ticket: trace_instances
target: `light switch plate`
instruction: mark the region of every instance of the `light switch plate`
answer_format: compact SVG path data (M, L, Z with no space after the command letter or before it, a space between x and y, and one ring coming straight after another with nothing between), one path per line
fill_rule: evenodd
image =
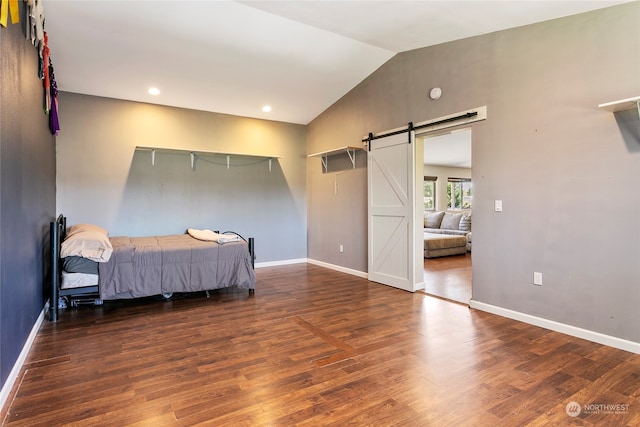
M535 285L542 286L542 273L540 272L534 272L533 275L533 284Z
M494 204L494 208L495 212L502 212L503 209L502 200L495 200Z

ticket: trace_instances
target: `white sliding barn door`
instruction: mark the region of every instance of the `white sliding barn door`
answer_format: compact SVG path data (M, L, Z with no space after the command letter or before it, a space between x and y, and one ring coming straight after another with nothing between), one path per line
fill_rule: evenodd
M368 276L369 280L413 292L424 287L423 279L423 255L422 222L416 228L416 220L422 218L422 198L418 199L417 194L422 188L416 188L417 176L422 180L422 169L416 174L416 146L413 131L371 140L368 155ZM422 167L422 155L420 151L418 164Z

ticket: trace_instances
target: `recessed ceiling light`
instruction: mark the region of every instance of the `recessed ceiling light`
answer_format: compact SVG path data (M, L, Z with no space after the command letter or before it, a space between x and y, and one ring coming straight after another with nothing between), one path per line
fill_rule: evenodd
M160 94L160 90L158 88L152 87L148 89L148 93L152 95L158 95Z
M272 109L272 107L268 105L266 105L262 107L262 111L265 112L270 112Z

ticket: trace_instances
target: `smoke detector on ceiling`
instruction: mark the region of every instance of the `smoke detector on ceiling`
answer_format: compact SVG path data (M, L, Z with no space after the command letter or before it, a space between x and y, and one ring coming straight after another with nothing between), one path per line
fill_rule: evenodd
M433 87L429 93L429 97L433 100L436 100L440 98L442 94L442 89L438 87Z

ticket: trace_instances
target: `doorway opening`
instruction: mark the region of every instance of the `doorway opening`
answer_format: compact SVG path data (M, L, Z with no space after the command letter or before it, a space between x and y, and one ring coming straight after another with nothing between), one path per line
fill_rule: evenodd
M423 160L425 139L444 134L454 134L465 127L469 128L473 123L487 119L487 106L477 108L441 117L415 124L411 122L407 126L375 134L371 133L361 141L368 147L368 274L369 280L413 292L424 290L424 258L462 253L466 254L467 237L448 236L456 242L452 245L430 248L427 257L426 232L423 221L427 219L421 200L424 164ZM463 192L472 185L469 178L466 187L458 181L447 179L450 193L454 195L455 206L463 210L465 200L471 201L471 192L468 196ZM451 212L442 212L444 224L452 224ZM449 229L458 228L464 212L459 212L458 225ZM445 238L445 234L440 233L435 240L439 242ZM470 296L464 303L469 304Z
M424 146L424 165L423 174L425 251L424 256L424 293L462 304L468 305L472 297L472 241L471 222L473 205L472 174L472 129L468 127L459 129L449 130L443 133L418 134L415 138L423 138Z

